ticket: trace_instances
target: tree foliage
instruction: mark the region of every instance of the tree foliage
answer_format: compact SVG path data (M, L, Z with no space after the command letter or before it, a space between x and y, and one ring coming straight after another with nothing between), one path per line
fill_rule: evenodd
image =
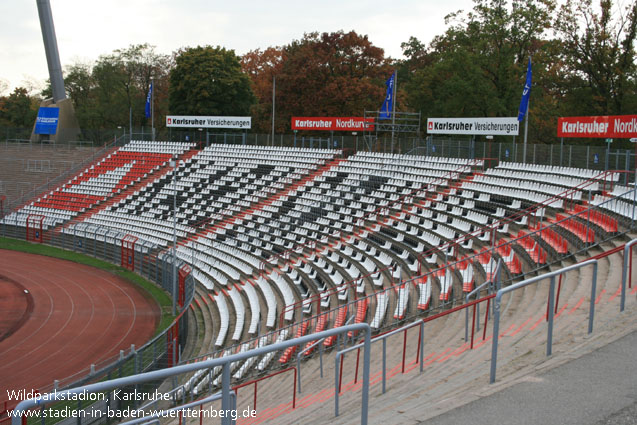
M331 33L311 33L283 47L272 50L250 52L243 60L243 69L250 75L258 95L258 105L256 110L260 112L257 126L262 129L268 128L267 119L271 118L272 88L272 77L276 75L276 131L290 131L291 116L362 116L365 110L377 110L381 105L384 95L384 83L392 71L382 49L373 45L367 37L353 32L346 33L340 31Z
M280 47L270 47L262 51L261 49L252 50L241 57L241 65L242 71L248 75L252 84L252 88L256 98L256 102L252 107L253 129L257 131L268 132L270 128L272 109L272 103L271 103L273 88L274 76L280 72L284 59L284 50Z
M637 35L637 0L474 0L471 10L451 12L446 18L446 31L424 42L412 36L401 44L404 58L389 58L365 36L353 32L311 32L285 45L249 51L240 58L233 51L220 47L186 47L169 56L158 54L149 44L135 45L101 56L94 64L75 63L65 68L66 90L73 100L81 128L111 128L127 125L132 110L133 126L150 125L143 111L151 75L154 79L156 127L162 127L165 114L205 115L252 115L253 131L271 132L273 79L276 78L276 132L289 132L292 116L361 116L366 110L375 111L380 108L385 94L385 82L394 69L398 70L398 110L421 112L423 121L430 117L516 117L524 82L528 57L533 61L533 84L530 101L529 139L533 142L555 143L557 116L633 114L637 112L637 66L635 62L635 39ZM31 127L39 101L28 85L0 98L0 122L4 125ZM6 89L0 80L0 92Z
M176 65L170 72L169 108L172 114L183 115L243 116L250 114L250 109L254 101L254 97L248 76L242 72L240 62L234 51L219 47L201 46L194 48L188 48L179 52L176 57Z
M23 87L17 87L8 97L0 97L0 124L10 127L21 128L31 128L34 124L37 113L37 100L30 96L27 89Z
M506 0L476 0L473 11L465 13L460 11L446 16L449 27L444 35L436 36L426 51L423 44L413 39L402 47L410 63L416 58L426 58L424 64L413 70L407 88L410 106L422 111L425 116L516 116L525 74L528 55L546 55L550 45L541 38L550 24L550 12L554 5L550 0L513 1L510 5ZM534 81L541 79L544 72L543 63L535 63Z
M167 112L166 95L168 84L168 72L171 66L171 58L166 55L161 55L156 53L153 46L144 44L133 45L125 49L115 50L112 54L101 56L93 68L92 75L95 87L94 94L96 102L99 106L98 117L109 129L129 122L129 114L132 110L134 121L142 125L151 124L143 112L146 99L152 76L154 83L155 115L160 116Z
M578 110L581 115L600 115L634 113L637 106L635 94L636 69L634 44L637 33L637 3L634 2L622 9L620 4L614 4L612 0L600 0L598 7L594 7L591 0L567 1L560 9L555 22L556 33L562 41L563 49L563 60L567 73L567 84L568 91L565 97L569 107Z

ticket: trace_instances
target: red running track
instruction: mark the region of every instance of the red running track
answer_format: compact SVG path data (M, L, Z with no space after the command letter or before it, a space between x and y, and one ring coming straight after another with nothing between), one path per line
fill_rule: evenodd
M153 336L159 319L159 309L155 301L132 284L108 272L68 261L48 257L5 250L0 250L0 299L11 297L18 303L12 310L0 310L0 400L6 399L8 390L31 390L50 389L54 380L62 380L79 372L88 372L90 365L118 356L120 349L129 349L132 343L138 348ZM7 328L13 332L7 335Z

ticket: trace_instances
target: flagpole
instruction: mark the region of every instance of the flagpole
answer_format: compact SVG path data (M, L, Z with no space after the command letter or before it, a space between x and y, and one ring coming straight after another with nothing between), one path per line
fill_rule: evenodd
M395 121L395 115L396 97L397 77L397 73L395 69L394 74L394 80L392 98L392 133L391 146L392 154L393 154L394 147L394 143Z
M273 74L273 81L272 102L272 141L271 139L272 146L274 146L275 126L275 98L276 82L276 78Z
M152 141L155 141L155 137L154 118L154 77L151 76L151 119L152 137Z
M530 98L527 104L527 110L525 116L525 129L524 133L523 154L523 163L526 164L527 141L528 129L528 120L530 109L529 111L530 102Z

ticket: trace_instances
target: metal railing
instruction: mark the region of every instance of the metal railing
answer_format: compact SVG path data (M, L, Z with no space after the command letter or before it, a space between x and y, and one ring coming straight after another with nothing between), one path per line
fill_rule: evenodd
M361 404L361 424L366 425L368 417L368 398L370 359L371 329L368 324L352 324L340 328L330 329L314 335L307 335L290 341L286 341L223 357L192 364L181 365L170 368L152 371L132 376L120 378L69 389L63 392L59 391L21 401L12 412L12 425L21 425L22 420L26 417L25 411L34 408L39 408L51 402L71 399L72 395L101 392L110 392L119 388L127 387L132 388L144 383L163 380L171 377L205 368L222 367L222 379L221 398L223 411L230 411L232 407L230 396L231 391L230 382L231 375L230 370L231 364L253 357L277 351L318 338L324 338L344 334L350 331L365 331L363 386ZM230 425L231 418L223 417L222 425Z
M505 288L500 289L495 296L494 307L493 338L491 360L490 383L494 383L496 376L500 318L501 300L503 295L529 285L546 279L550 279L548 306L547 352L547 356L552 355L553 320L554 322L555 277L569 271L579 269L593 264L593 274L591 288L591 295L589 311L588 334L591 334L593 330L596 288L597 282L598 260L592 259L587 261L563 268L559 270L531 278Z

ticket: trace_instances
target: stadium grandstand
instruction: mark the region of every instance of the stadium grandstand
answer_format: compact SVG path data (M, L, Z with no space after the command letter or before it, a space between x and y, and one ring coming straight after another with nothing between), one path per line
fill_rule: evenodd
M496 390L485 390L490 379L498 390L533 371L538 365L598 347L635 328L628 320L621 320L620 309L635 310L631 240L635 224L636 191L632 173L500 161L489 158L460 158L344 150L262 146L136 140L88 153L81 163L27 199L8 199L0 225L3 236L43 243L104 258L150 278L174 297L176 324L141 349L128 352L88 377L37 389L41 392L85 386L108 394L106 401L81 408L104 412L110 409L172 409L186 404L197 409L216 406L256 409L256 418L236 418L238 423L325 423L334 402L337 423L358 423L369 414L369 422L415 423ZM115 387L127 393L168 394L169 400L115 402ZM16 406L4 403L5 412Z

